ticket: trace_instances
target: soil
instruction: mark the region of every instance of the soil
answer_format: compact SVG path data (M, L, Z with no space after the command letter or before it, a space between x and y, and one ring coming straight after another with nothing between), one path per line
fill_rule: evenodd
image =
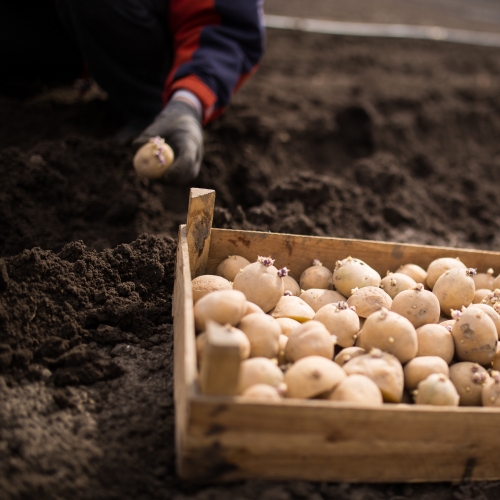
M0 171L3 179L0 197L0 386L0 498L75 499L345 499L494 499L500 497L500 483L362 485L321 483L249 481L223 485L185 483L175 476L171 301L177 228L185 220L189 189L139 181L131 170L132 149L118 146L112 135L118 121L105 100L67 104L63 92L47 92L25 100L0 98ZM267 54L258 73L241 90L224 116L206 129L206 153L201 175L194 185L218 191L214 226L491 249L500 247L500 50L404 40L370 40L269 30Z

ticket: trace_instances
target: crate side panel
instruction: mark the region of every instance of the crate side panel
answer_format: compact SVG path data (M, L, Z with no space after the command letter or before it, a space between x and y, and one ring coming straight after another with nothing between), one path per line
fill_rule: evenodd
M195 388L197 377L196 356L192 294L189 255L186 234L186 225L179 227L179 233L175 277L173 299L174 358L174 391L176 423L176 447L178 452L177 457L179 457L184 444L189 412L189 398L195 394Z
M358 408L309 402L273 405L232 402L224 403L194 398L185 449L182 458L184 476L201 479L209 477L224 480L261 477L277 479L294 479L362 482L434 481L499 479L500 475L500 451L491 437L500 431L500 412L460 409L419 409L408 405L388 406L378 409Z
M394 271L403 264L414 263L426 269L432 260L441 257L458 257L469 267L477 268L478 272L484 272L491 267L496 271L500 271L500 253L478 250L393 243L364 240L314 237L272 233L216 229L212 230L207 273L214 274L219 263L230 255L241 255L252 262L256 260L258 255L269 255L276 259L276 264L280 267L286 266L291 270L290 274L297 279L306 268L311 266L314 259L319 259L328 269L333 269L337 260L351 256L361 259L378 271L383 276L387 270Z

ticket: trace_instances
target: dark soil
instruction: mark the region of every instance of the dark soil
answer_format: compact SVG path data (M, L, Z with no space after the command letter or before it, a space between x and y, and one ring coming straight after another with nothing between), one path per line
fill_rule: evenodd
M138 181L131 169L132 149L119 147L111 138L116 119L104 101L65 105L52 94L22 101L0 99L0 171L3 181L0 196L0 375L0 498L19 499L240 499L495 499L500 497L500 483L397 485L358 485L298 482L274 483L251 481L221 486L187 483L176 478L172 389L172 328L170 315L177 227L186 219L188 189ZM224 116L206 130L206 158L196 186L217 189L215 226L492 249L500 247L500 50L410 41L369 40L269 31L268 52L259 72L242 90Z

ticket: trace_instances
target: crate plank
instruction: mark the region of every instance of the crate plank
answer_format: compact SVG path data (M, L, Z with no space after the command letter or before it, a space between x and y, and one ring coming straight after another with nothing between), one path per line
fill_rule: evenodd
M220 480L230 480L252 477L279 479L293 478L315 480L387 482L391 481L439 481L458 480L467 475L469 479L498 479L500 472L500 451L492 436L500 431L500 411L483 408L431 408L406 405L386 405L381 408L360 408L329 402L288 400L280 404L259 404L219 398L209 399L197 396L192 403L183 473L184 477L209 477ZM205 450L212 450L212 459L208 464L204 457Z
M500 253L488 251L394 243L363 240L318 237L221 229L213 228L211 237L212 241L208 257L207 274L213 274L218 264L229 255L241 255L254 263L258 255L271 256L276 259L276 267L289 267L291 276L297 279L304 270L312 265L313 259L318 259L327 267L333 271L337 260L345 258L350 255L364 261L384 276L387 270L396 271L401 264L414 263L426 269L432 260L441 257L459 257L467 267L477 268L478 272L485 272L491 266L496 272L500 272Z
M191 274L192 278L206 273L207 262L210 245L211 232L215 200L215 191L207 189L191 188L189 201L187 223L187 232L189 255L189 259Z

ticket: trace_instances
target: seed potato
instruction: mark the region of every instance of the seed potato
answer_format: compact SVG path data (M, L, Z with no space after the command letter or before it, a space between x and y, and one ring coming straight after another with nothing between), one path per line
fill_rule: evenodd
M449 330L441 324L428 324L416 329L418 350L417 351L416 358L424 356L437 356L443 359L448 364L450 364L453 358L455 352L454 341L451 332L451 326Z
M449 406L458 406L460 397L454 385L448 377L443 374L435 373L430 375L424 380L419 383L415 397L415 404L422 405Z
M237 255L231 255L222 261L217 267L216 274L226 279L231 282L233 282L237 274L245 267L251 263L244 257Z
M440 276L449 270L458 267L466 270L466 266L458 259L447 257L444 258L439 258L431 262L427 270L427 274L426 283L432 291L435 285L435 284Z
M500 289L500 273L498 276L494 278L494 280L492 284L492 290L499 289Z
M274 318L266 314L252 313L244 317L238 325L238 328L247 336L251 346L250 357L260 357L273 358L278 356L279 348L279 338L281 334L281 328Z
M491 377L487 379L483 387L482 396L482 402L483 406L488 407L500 407L500 372L494 370L491 373Z
M482 406L482 396L483 386L489 377L489 375L485 368L476 363L465 361L456 363L450 366L450 371L449 378L453 383L460 397L459 406Z
M337 291L346 297L350 297L352 290L357 288L360 289L367 286L379 287L381 278L377 272L364 262L358 259L349 257L341 261L337 261L333 275L333 284Z
M285 292L287 291L291 292L292 295L296 296L300 296L301 294L301 290L299 285L295 279L289 275L287 273L287 275L283 277L284 287Z
M471 304L474 297L475 287L472 277L475 273L475 269L454 268L440 275L433 288L433 292L439 300L441 310L444 315L451 316L451 310L460 310L463 306L467 307Z
M359 322L359 318L355 311L348 306L347 302L342 301L335 304L328 304L319 309L316 313L313 319L320 322L326 327L330 334L337 336L337 345L345 348L353 346L360 329Z
M282 334L288 337L289 337L292 331L296 328L301 325L301 323L293 319L289 318L277 318L276 320L280 326Z
M472 304L468 307L475 307L481 310L487 314L492 320L495 325L497 332L497 337L498 335L497 341L499 337L500 339L500 314L493 307L486 304Z
M383 308L391 309L392 303L391 297L384 291L378 287L374 286L367 286L354 291L347 301L349 307L355 307L357 315L364 318L366 318L373 313Z
M331 390L335 387L346 377L346 372L330 359L320 356L313 356L302 357L290 367L285 374L284 379L287 386L287 392L286 397L291 398L300 398L304 399L314 397Z
M383 399L382 394L378 386L369 378L364 375L358 374L353 374L343 379L327 397L326 399L333 401L337 401L348 402L352 404L367 406L378 406L383 404Z
M418 284L417 286L409 290L403 291L396 296L392 303L391 310L408 319L416 329L426 324L433 323L438 323L440 315L440 304L438 299L432 292L425 290L422 284Z
M316 312L322 307L327 304L335 303L347 300L343 295L336 291L332 290L312 289L303 291L300 295L300 298L303 300Z
M274 402L279 401L282 399L277 389L276 388L266 384L255 384L255 385L248 387L241 395L242 398L260 401L269 401Z
M277 268L273 266L274 260L268 257L259 257L258 261L248 265L241 270L234 279L233 284L233 289L243 292L248 300L258 305L266 313L274 308L284 293L284 285L282 275Z
M253 303L249 301L246 301L246 310L244 316L248 315L253 313L266 314L260 307Z
M367 354L355 357L342 367L349 377L354 374L359 374L364 375L371 379L379 388L382 394L384 401L396 403L400 402L402 398L404 387L404 377L402 365L396 357L379 349L373 349Z
M421 357L416 357L408 362L404 367L404 371L405 389L411 391L416 389L420 382L426 379L430 375L434 373L446 375L444 376L449 377L449 369L448 365L441 357L435 356L423 356Z
M402 316L384 308L372 314L366 319L363 329L359 336L360 342L359 346L368 351L373 348L377 348L394 356L403 364L414 358L418 350L418 344L416 331L410 321Z
M197 331L204 331L207 319L210 319L222 325L229 324L235 327L243 317L246 310L246 297L242 292L234 290L222 290L212 292L199 299L194 306L194 310L195 326Z
M415 264L406 264L399 267L396 272L399 273L404 274L412 278L417 284L419 283L426 284L427 273L428 272L421 267Z
M202 297L206 295L211 292L221 290L232 290L232 285L229 281L222 277L214 275L202 275L193 279L191 283L192 283L193 303L194 304Z
M317 289L332 289L333 285L333 276L331 271L323 265L319 260L315 260L312 266L303 271L299 280L300 288L303 290L307 290L312 288Z
M473 278L475 285L476 290L484 289L488 289L491 291L495 289L493 285L495 279L493 275L494 273L493 269L489 268L486 273L477 273Z
M291 295L292 296L283 295L271 312L272 317L276 319L281 318L290 318L302 323L311 320L314 316L315 312L305 301L298 297Z
M460 361L467 361L484 365L489 364L494 358L496 351L498 336L493 320L483 311L474 305L468 308L463 308L462 312L454 311L453 315L456 320L451 332L455 343L455 351L457 356Z
M401 292L408 289L415 288L417 284L414 279L409 276L402 273L388 273L381 281L380 288L384 290L392 299Z
M334 349L336 337L331 335L323 324L317 321L312 320L303 324L294 330L288 338L285 350L285 356L288 362L295 362L300 359L307 356L322 356L331 360L333 359Z
M487 289L476 289L472 300L472 304L480 304L491 292L491 290Z
M276 388L282 383L284 378L283 373L276 363L267 358L257 358L245 359L240 366L238 388L238 394L242 394L245 390L253 385L260 384L266 384Z
M497 345L495 355L491 363L491 369L496 371L500 371L500 342L497 342Z
M366 354L366 351L359 347L353 346L342 349L335 357L334 360L339 366L343 367L345 363L346 363L355 357Z
M139 149L134 156L133 163L134 168L138 176L150 179L160 179L170 167L174 160L174 154L172 148L165 142L163 138L157 136L152 138Z

